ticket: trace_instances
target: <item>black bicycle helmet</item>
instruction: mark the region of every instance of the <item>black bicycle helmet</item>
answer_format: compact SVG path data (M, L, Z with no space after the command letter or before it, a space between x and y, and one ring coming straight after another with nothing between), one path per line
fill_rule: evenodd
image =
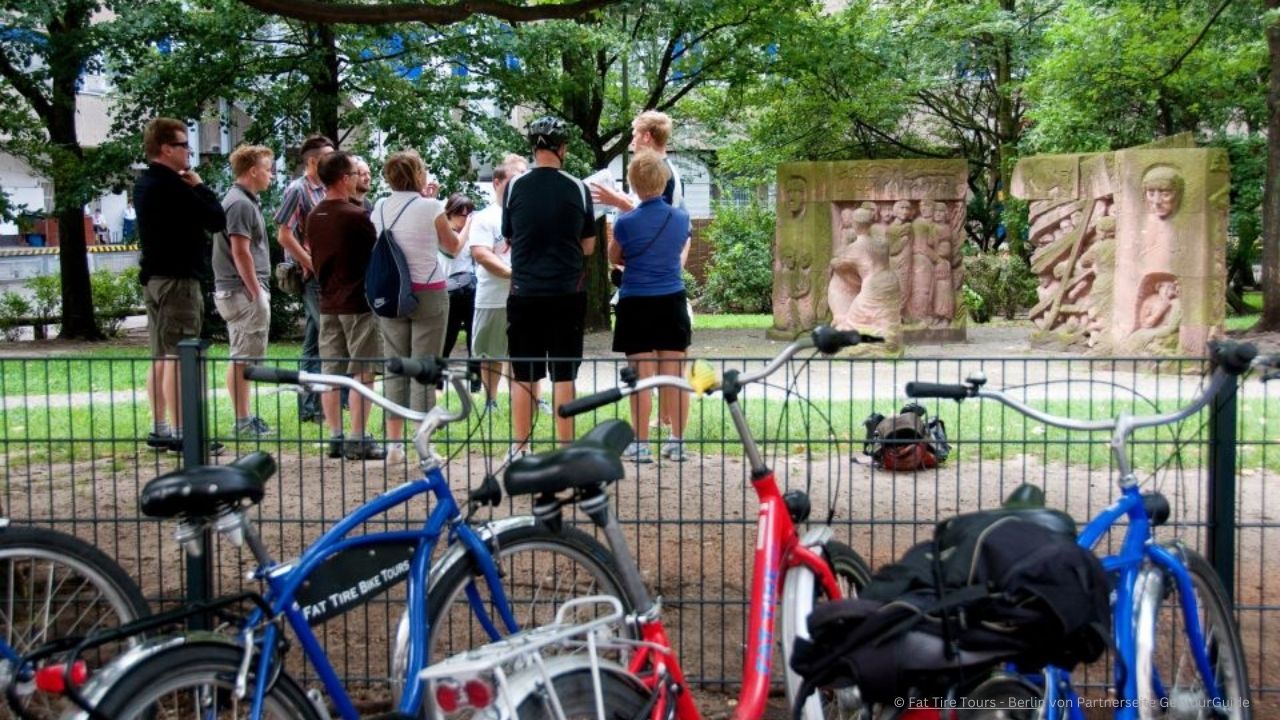
M567 135L565 123L560 119L550 116L544 116L533 120L527 127L527 138L535 149L556 149L566 143Z

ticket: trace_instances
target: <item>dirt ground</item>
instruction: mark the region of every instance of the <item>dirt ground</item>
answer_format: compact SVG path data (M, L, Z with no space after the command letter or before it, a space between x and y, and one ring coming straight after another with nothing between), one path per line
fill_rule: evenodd
M630 466L627 478L614 487L615 505L651 591L663 598L664 618L688 676L719 682L740 674L757 505L742 460L712 447L697 447L689 463ZM953 462L919 474L887 474L845 457L812 459L778 450L770 460L784 486L808 491L817 521L832 513L837 538L847 542L875 566L891 561L930 532L933 522L951 514L992 506L1023 480L1045 487L1050 502L1081 519L1099 511L1114 495L1114 479L1106 472L1043 463L1034 456L1012 454L999 461ZM21 490L8 486L13 520L59 518L57 525L98 544L141 581L148 598L180 599L183 555L171 538L172 528L138 517L136 501L141 484L176 465L173 456L155 456L144 449L112 459L27 467L5 479L27 485ZM268 546L278 558L293 557L333 521L372 496L407 480L405 468L325 459L313 442L284 438L270 447L281 467L259 509L257 521ZM1273 479L1260 471L1241 474L1238 603L1253 685L1280 688L1280 670L1263 660L1280 650L1280 619L1273 610L1280 595L1280 554L1276 553L1280 504ZM387 643L398 609L394 595L324 624L320 632L342 676L371 679L364 707L370 711L382 709ZM1047 355L1027 348L1025 328L979 326L964 345L910 349L907 357L1002 357ZM1162 489L1176 499L1173 526L1166 535L1200 546L1205 503L1200 475L1191 470ZM710 357L759 357L773 355L783 344L764 339L762 331L699 331L691 354ZM247 555L226 546L216 556L220 593L238 589L249 566ZM487 468L475 452L462 455L449 466L451 483L459 495L479 483ZM40 354L85 349L56 343L33 343L0 348L0 354ZM734 701L710 689L701 694L709 717L728 716ZM425 516L427 506L416 503L387 521L392 528ZM1280 718L1276 694L1262 697L1254 717ZM587 355L608 356L608 336L590 335ZM516 500L496 514L528 513L528 500ZM1275 336L1252 338L1271 350L1280 350ZM781 699L774 699L769 717L786 717ZM1106 664L1092 668L1085 680L1100 682Z

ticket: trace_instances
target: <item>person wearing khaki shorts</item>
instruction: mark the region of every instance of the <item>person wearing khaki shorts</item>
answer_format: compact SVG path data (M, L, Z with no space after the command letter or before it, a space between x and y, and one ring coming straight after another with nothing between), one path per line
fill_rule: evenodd
M153 364L147 378L147 393L154 424L145 444L156 450L181 451L181 418L178 389L177 345L180 340L200 335L204 305L198 280L208 260L207 234L223 232L227 219L218 197L190 167L191 153L186 123L172 118L155 118L148 123L142 139L148 166L139 176L133 188L140 248L139 279L143 286Z
M230 162L235 181L224 197L223 206L227 219L226 232L215 238L212 261L215 283L214 305L227 325L231 348L226 380L234 411L235 421L233 432L237 438L261 438L274 434L266 422L250 411L250 394L248 382L243 377L245 366L266 354L270 321L269 275L271 268L265 219L261 209L258 194L270 187L274 170L274 153L265 146L241 146L231 154Z
M348 152L337 151L320 160L318 174L326 189L325 199L315 206L308 217L306 231L319 287L320 334L319 343L323 371L332 374L348 373L367 386L372 386L373 368L368 362L383 355L376 321L366 301L364 279L376 237L373 224L362 208L349 201L358 178L356 166ZM366 431L370 403L354 391L349 397L352 434L348 440L343 431L343 415L338 391L323 392L321 400L326 422L330 431L329 458L345 457L352 460L382 460L386 452Z

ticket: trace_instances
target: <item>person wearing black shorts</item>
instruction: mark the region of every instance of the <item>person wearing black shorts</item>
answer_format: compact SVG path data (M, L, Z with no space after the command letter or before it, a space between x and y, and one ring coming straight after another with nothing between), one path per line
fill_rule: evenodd
M511 292L507 302L507 331L514 381L512 390L513 452L525 450L531 435L537 383L550 372L553 388L553 405L557 407L575 398L575 380L582 355L585 308L584 278L585 258L595 251L595 225L593 204L585 183L560 169L567 151L567 134L563 121L545 116L530 123L527 136L533 147L535 168L508 182L503 208L502 233L511 244ZM567 444L574 438L574 419L557 417L555 421L558 441Z
M616 312L613 351L624 353L642 380L657 374L681 375L681 365L691 341L691 326L681 271L681 257L689 238L690 220L685 210L665 203L662 193L670 174L662 158L650 149L638 152L628 166L628 179L641 203L618 218L608 248L610 263L624 267ZM671 419L671 435L662 447L661 454L674 462L686 459L682 438L688 411L688 395L673 388L662 388L659 393L660 408L667 408L662 414ZM636 393L631 396L632 414L638 439L624 451L623 458L640 462L652 462L649 438L650 393Z

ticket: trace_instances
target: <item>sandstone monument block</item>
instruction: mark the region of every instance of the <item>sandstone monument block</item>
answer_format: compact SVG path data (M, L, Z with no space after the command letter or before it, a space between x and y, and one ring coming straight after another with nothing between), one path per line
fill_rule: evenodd
M960 250L966 211L967 167L963 160L892 160L788 163L778 167L779 204L774 256L773 335L792 336L828 321L840 329L853 329L886 337L892 345L904 340L964 340L964 316L958 293L963 281Z
M1019 161L1013 177L1013 194L1030 202L1031 269L1039 277L1038 302L1029 315L1037 327L1032 342L1043 346L1088 349L1099 354L1136 355L1202 355L1207 341L1222 334L1225 315L1226 246L1229 176L1225 150L1172 146L1188 141L1177 140L1163 146L1149 146L1106 153L1030 157Z

